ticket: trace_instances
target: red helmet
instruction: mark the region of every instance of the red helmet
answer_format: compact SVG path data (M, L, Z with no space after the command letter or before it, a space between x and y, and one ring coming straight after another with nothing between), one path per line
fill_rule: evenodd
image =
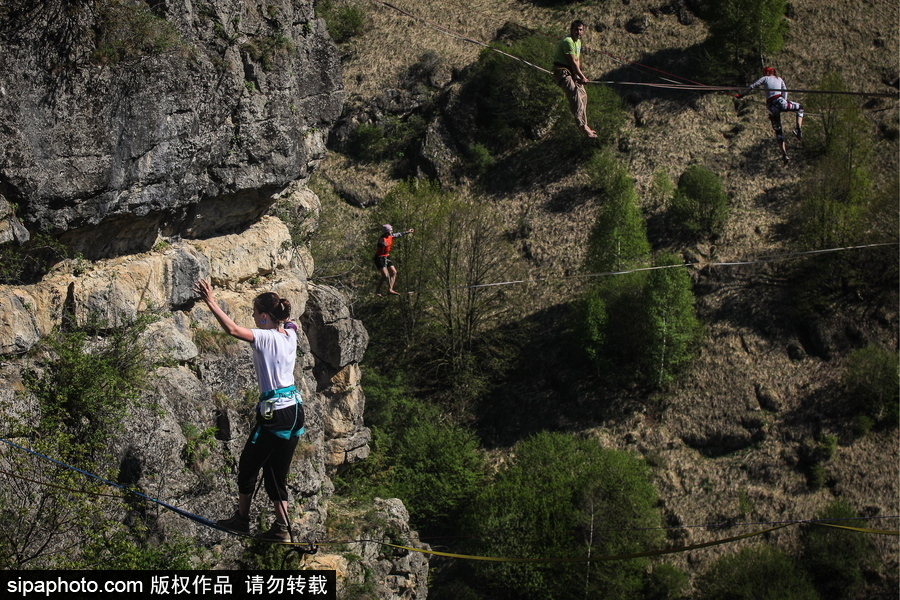
M776 70L772 67L765 67L763 70L763 74L769 76L775 76L776 74Z

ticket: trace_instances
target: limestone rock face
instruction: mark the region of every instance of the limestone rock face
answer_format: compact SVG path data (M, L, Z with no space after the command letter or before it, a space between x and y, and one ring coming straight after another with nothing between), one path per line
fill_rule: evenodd
M329 538L325 523L334 500L331 477L340 467L368 457L370 434L363 421L365 401L359 367L369 336L338 290L308 282L315 265L303 238L315 231L320 203L306 185L310 173L325 155L325 139L344 102L339 59L323 22L315 18L313 0L232 0L143 2L139 0L4 0L0 20L0 243L12 248L47 233L82 256L61 262L26 285L0 285L0 419L27 429L40 419L41 403L27 388L28 373L39 372L54 355L42 341L60 327L98 319L106 330L131 326L137 316L156 317L142 335L142 349L155 364L142 397L130 409L99 468L117 474L116 480L209 520L231 515L237 496L235 479L243 446L254 426L258 388L249 345L227 336L191 288L199 277L211 280L218 303L241 326L252 327L251 302L261 292L274 291L290 301L299 330L295 381L303 397L306 431L297 447L288 481L295 539L310 541ZM379 574L377 598L424 598L428 561L423 554L371 553L362 561L321 553L319 568L336 568L353 584L363 584L369 571ZM162 537L181 534L196 540L206 559L219 568L238 568L244 548L241 541L176 514L138 503L109 518L126 524L152 513L152 528ZM374 509L397 541L415 543L402 502L388 499ZM271 520L271 505L261 492L253 502L252 523ZM381 537L381 530L360 537ZM91 343L104 344L102 333Z
M16 216L29 230L51 233L90 259L149 250L160 236L202 237L242 228L263 214L289 182L305 178L325 153L325 135L343 107L343 93L338 56L322 21L315 18L312 0L273 0L262 4L233 0L198 3L187 0L153 3L106 0L94 3L11 0L0 18L0 82L4 82L0 100L0 212L7 202L17 205ZM4 219L0 239L23 236L16 220Z
M157 318L142 335L147 354L161 366L152 371L147 391L125 417L122 433L111 442L110 466L119 472L118 482L167 500L176 499L178 507L212 520L230 514L236 498L234 477L242 447L255 425L254 407L259 394L249 345L223 334L211 313L190 288L199 276L213 279L217 302L242 326L253 327L250 306L258 293L273 290L291 302L294 317L300 324L295 379L303 397L306 431L295 454L289 486L294 508L294 533L304 540L326 539L325 522L333 489L329 476L339 467L366 458L371 434L363 421L364 401L359 364L369 338L361 323L350 315L345 300L337 290L307 283L304 264L311 261L305 248L284 251L290 234L279 218L265 217L244 232L201 241L180 241L153 252L93 262L77 273L62 267L32 286L0 288L3 320L0 324L0 346L5 354L26 353L66 319L82 322L93 315L105 320L108 328L127 327L136 315L151 313ZM25 357L0 369L0 402L22 410L5 417L33 421L41 411L20 381L23 370L40 366L44 352L37 352L37 359ZM385 581L382 598L418 597L414 582L425 582L426 557L372 558L390 578ZM168 511L160 511L155 525L163 531L191 536L205 546L220 543L223 535ZM402 502L389 501L391 530L408 529ZM272 519L263 493L254 501L253 518ZM228 545L221 558L224 565L241 547L238 541Z

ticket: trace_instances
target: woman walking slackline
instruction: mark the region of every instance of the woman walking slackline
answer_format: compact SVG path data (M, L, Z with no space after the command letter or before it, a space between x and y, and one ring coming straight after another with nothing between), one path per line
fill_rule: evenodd
M251 345L253 362L258 380L260 396L255 412L257 425L251 433L241 454L238 471L238 508L232 517L216 521L221 528L247 535L250 531L250 507L258 475L262 469L265 490L274 507L275 519L269 530L255 535L259 539L278 542L291 541L286 479L299 437L304 431L304 413L300 392L296 389L293 375L297 348L297 327L290 319L290 303L273 292L262 293L253 301L253 318L257 328L250 329L239 326L219 306L214 297L211 285L201 278L192 288L199 294L226 333Z

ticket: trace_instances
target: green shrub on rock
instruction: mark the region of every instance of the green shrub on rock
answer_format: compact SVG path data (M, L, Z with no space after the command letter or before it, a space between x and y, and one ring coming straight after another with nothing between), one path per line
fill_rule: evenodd
M898 354L873 345L851 353L849 357L843 380L851 406L857 415L869 418L874 422L897 426L900 415L900 373L898 373Z
M717 175L706 167L692 165L681 174L672 202L672 213L677 226L688 234L695 236L712 236L720 233L728 215L729 200Z

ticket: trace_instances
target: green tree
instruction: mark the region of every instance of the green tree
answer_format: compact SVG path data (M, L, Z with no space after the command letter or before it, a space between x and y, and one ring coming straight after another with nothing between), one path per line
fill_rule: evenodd
M897 239L896 223L898 214L896 179L896 174L878 187L873 172L874 155L871 128L855 100L814 98L810 102L821 103L823 118L810 124L810 145L819 156L800 186L802 193L793 219L797 232L797 246L803 250L835 248L876 242L891 242ZM897 275L897 253L886 249L876 249L871 251L819 256L797 264L794 296L798 315L804 320L813 320L843 304L862 298L889 305L896 304ZM846 88L839 76L829 75L819 84L821 89L841 90Z
M872 168L872 139L868 124L859 106L852 97L838 94L816 94L810 101L810 109L823 112L823 119L814 121L808 129L811 135L810 143L821 155L812 174L803 184L804 191L798 218L802 226L802 241L806 247L823 248L854 243L862 239L867 229L867 219L874 196ZM825 77L818 86L819 90L847 91L842 78L836 73Z
M701 600L817 600L819 597L808 575L796 563L792 558L779 549L767 544L746 548L737 553L722 557L696 580L697 597Z
M380 205L374 216L376 223L389 223L415 228L415 233L396 243L392 252L399 266L398 289L415 293L401 295L395 320L381 312L381 322L375 324L373 337L377 338L382 327L404 335L410 359L415 358L417 372L446 386L451 398L463 407L486 388L489 372L504 361L509 348L497 326L517 310L518 297L509 295L504 287L489 284L523 278L524 271L521 260L501 229L501 222L492 206L477 199L469 199L444 191L435 182L407 181L397 186Z
M871 540L863 533L821 525L811 524L805 527L801 535L801 563L811 575L813 582L824 598L835 599L856 598L864 583L863 569L874 556ZM816 514L816 520L830 521L837 525L849 527L866 527L866 521L853 519L860 516L847 501L839 500L829 504Z
M515 449L506 468L475 499L469 512L467 528L477 540L473 551L483 555L520 558L570 558L631 553L652 549L660 540L657 498L646 464L633 455L602 447L596 440L578 438L564 434L541 433L519 444ZM646 583L647 560L635 559L629 561L562 564L494 562L479 562L475 567L480 585L496 598L639 598Z
M784 36L789 26L785 18L786 0L721 0L711 3L708 18L710 35L709 44L713 52L743 71L756 71L761 58L778 52L784 46Z
M667 268L597 277L590 285L578 309L582 342L587 355L601 367L653 386L665 385L690 360L692 347L701 331L695 315L689 278L682 268ZM584 267L591 273L612 273L646 267L651 258L645 223L637 204L637 197L632 177L607 154L598 154L588 163L593 182L600 192L601 208L588 242ZM657 260L656 266L673 266L681 263L676 256L664 255Z
M462 511L479 489L484 477L485 463L476 437L469 429L445 419L441 420L439 414L433 414L426 418L417 419L399 435L395 446L396 454L393 493L404 501L415 525L431 534L446 534L456 531Z
M729 200L717 175L708 168L698 165L692 165L682 173L672 200L672 212L677 225L691 236L712 236L720 233L728 214Z
M702 329L696 317L690 279L678 257L671 255L662 255L656 262L656 267L673 267L654 270L649 275L643 305L645 311L646 329L642 340L643 360L645 367L644 380L660 388L674 379L676 373L687 365L694 355L692 351Z
M485 475L484 455L474 434L467 428L448 419L438 407L412 397L401 376L387 377L367 368L363 382L367 398L366 420L373 433L372 453L368 459L344 471L336 480L341 495L369 499L379 496L402 498L416 527L429 534L445 534L457 529L461 512L480 487Z
M597 199L601 206L589 239L585 267L590 272L602 272L619 271L647 265L650 253L650 244L647 238L646 225L638 204L638 198L633 179L609 152L595 153L585 168L599 193Z
M646 225L637 203L638 199L633 180L609 153L596 153L586 166L593 184L598 190L601 207L590 235L585 261L585 268L590 274L610 273L646 266L650 255L650 246L646 233ZM601 366L607 366L612 362L633 357L638 351L640 334L640 322L631 316L641 304L647 274L640 272L598 277L592 281L578 311L581 315L583 342L587 354Z

